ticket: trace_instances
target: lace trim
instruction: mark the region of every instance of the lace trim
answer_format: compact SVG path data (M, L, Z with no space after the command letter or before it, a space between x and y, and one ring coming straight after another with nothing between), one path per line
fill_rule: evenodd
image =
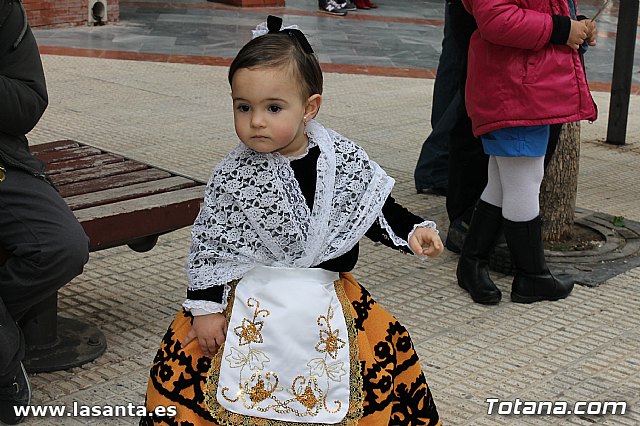
M227 305L226 301L228 298L228 291L226 288L225 291L227 297L226 300L223 296L223 303L219 303L210 301L186 299L182 305L185 309L195 315L200 315L216 313L221 313L225 310ZM198 309L201 313L197 312Z
M357 426L360 419L363 415L364 388L360 365L359 347L357 341L357 331L351 304L346 295L341 279L334 282L334 287L344 313L349 342L350 364L350 381L349 409L343 420L335 425L342 426ZM218 403L216 396L220 370L224 348L224 342L210 362L211 364L204 387L204 404L218 424L222 426L253 426L257 424L265 426L290 426L291 422L241 415L227 410ZM228 309L226 313L227 322L231 320L232 309ZM323 424L313 423L300 423L306 426L323 426ZM234 282L232 288L232 293L238 283Z
M318 145L317 144L312 138L307 135L308 139L308 143L306 148L305 151L301 154L297 156L291 156L285 157L289 162L301 159L307 156L311 148L315 147Z
M204 300L200 300L186 299L182 306L189 311L193 308L194 309L202 309L210 312L208 313L219 313L224 311L228 303L230 292L230 287L229 283L237 282L239 278L230 279L228 283L222 284L223 290L222 299L220 303ZM199 288L192 285L190 281L189 286L190 289ZM205 287L199 287L202 288L210 288L214 285L210 285Z
M400 247L404 246L409 247L407 240L402 239L401 237L397 236L391 227L388 223L382 212L381 212L377 218L380 225L387 233L391 239L395 246ZM409 234L410 239L411 234Z
M427 220L417 224L415 224L410 232L408 236L408 240L411 238L417 228L427 228L431 229L437 234L439 234L439 231L435 222L433 221Z

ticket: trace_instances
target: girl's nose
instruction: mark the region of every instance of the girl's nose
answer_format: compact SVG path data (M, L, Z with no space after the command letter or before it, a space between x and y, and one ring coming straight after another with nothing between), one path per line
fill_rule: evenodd
M265 123L263 114L257 113L259 112L254 112L251 117L251 123L252 127L264 127Z

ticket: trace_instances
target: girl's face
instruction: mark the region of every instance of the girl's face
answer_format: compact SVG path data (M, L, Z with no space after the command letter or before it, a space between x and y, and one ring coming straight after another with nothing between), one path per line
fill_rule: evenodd
M259 68L242 68L236 71L232 79L232 90L235 130L241 141L250 148L260 153L277 152L285 156L294 156L304 154L309 141L304 133L304 123L316 116L321 100L320 95L314 95L304 100L299 87L285 67L261 67Z

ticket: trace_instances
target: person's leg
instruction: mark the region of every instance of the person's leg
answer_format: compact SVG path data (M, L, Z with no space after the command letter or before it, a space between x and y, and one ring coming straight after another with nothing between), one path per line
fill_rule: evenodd
M541 229L542 225L539 213L539 192L544 172L544 157L497 157L497 161L503 190L503 201L504 233L516 271L512 285L511 299L515 302L522 303L530 303L543 300L557 300L567 297L573 289L573 282L564 282L557 279L551 274L545 260Z
M464 66L466 52L462 51L455 40L451 29L450 14L450 5L447 1L445 5L445 21L441 55L440 55L434 84L431 117L432 131L423 144L414 173L416 188L418 192L430 189L447 189L448 147L449 134L457 118L457 106L460 102L459 87Z
M21 332L12 316L9 313L2 299L0 299L0 384L6 383L14 378L15 372L19 369L21 361L24 355L24 343Z
M24 416L15 413L14 407L23 407L29 404L31 396L31 390L29 381L21 362L24 355L24 341L21 331L7 310L3 302L0 298L0 424L18 424Z
M457 120L459 107L461 100L458 93L454 98L423 144L414 173L415 186L418 193L427 192L432 192L439 195L446 195L447 193L449 170L449 136L453 126Z
M445 2L444 28L443 32L442 49L440 54L434 82L432 106L430 121L433 129L441 119L456 95L460 86L461 77L466 59L466 52L462 51L455 39L451 27L450 3Z
M487 184L488 156L484 153L481 141L473 136L470 119L467 114L463 99L459 106L457 121L450 134L449 145L448 184L446 203L447 213L450 223L445 242L447 249L456 253L460 253L463 243L474 208Z
M488 178L487 185L479 198L481 200L495 206L502 207L503 203L503 199L502 186L497 161L495 156L489 156L487 176Z
M483 190L478 187L486 184L486 162L488 157L482 151L480 141L471 134L471 124L462 105L460 112L465 114L452 130L452 134L449 144L449 182L447 198L447 212L451 224L447 234L445 245L451 251L459 253L467 231L474 205L474 200L479 198ZM544 170L548 166L554 155L562 128L562 124L550 125L550 134L544 161ZM505 242L501 242L498 246L503 246Z
M476 303L487 304L497 304L501 299L501 292L495 285L489 275L488 263L490 254L501 232L502 222L502 192L499 172L495 157L491 156L489 161L488 168L488 183L474 210L458 263L456 273L459 286L467 291Z
M539 215L539 192L544 172L543 165L544 161L544 157L522 157L494 157L498 166L503 194L503 201L502 205L504 218L511 221L528 221Z
M0 185L0 246L11 255L0 268L0 297L16 322L32 306L48 297L73 278L81 273L88 258L88 240L81 226L65 202L53 187L45 181L19 169L7 167L6 178Z
M24 339L16 323L31 307L49 296L81 272L88 258L88 240L82 228L65 202L49 183L23 170L5 166L5 179L0 184L0 246L8 255L0 265L0 421L7 424L16 424L23 419L13 411L13 406L26 406L29 402L31 393L29 381L21 362L24 355Z

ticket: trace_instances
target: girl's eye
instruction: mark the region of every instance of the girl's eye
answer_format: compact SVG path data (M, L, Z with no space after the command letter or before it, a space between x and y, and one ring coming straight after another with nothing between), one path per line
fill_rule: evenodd
M250 109L251 108L247 105L240 105L236 108L241 112L248 112Z
M282 108L276 105L270 105L268 108L269 112L276 113L283 109Z

